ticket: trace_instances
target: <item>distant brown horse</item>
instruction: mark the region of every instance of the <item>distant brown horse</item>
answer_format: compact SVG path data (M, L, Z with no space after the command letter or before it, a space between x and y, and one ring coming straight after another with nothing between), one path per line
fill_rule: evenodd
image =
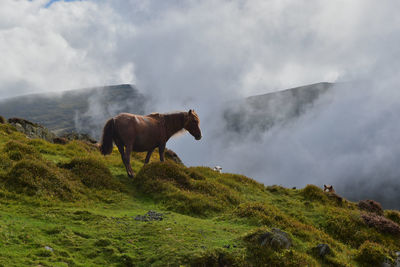
M187 130L196 140L200 140L202 136L199 126L200 122L198 115L192 109L187 112L180 112L164 114L154 113L144 116L126 113L122 113L108 120L104 126L100 149L103 155L111 154L113 147L113 140L117 146L129 177L133 177L134 174L130 164L130 155L132 151L141 152L147 151L145 162L147 164L154 149L158 147L159 151L160 161L164 161L164 151L166 146L166 142L175 134L181 131Z

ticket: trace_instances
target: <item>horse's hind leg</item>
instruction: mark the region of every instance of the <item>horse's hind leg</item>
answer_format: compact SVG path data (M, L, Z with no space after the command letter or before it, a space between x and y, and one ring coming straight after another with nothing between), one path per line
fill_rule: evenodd
M153 153L154 149L152 149L148 151L146 156L144 164L145 163L146 165L149 161L152 153Z
M160 145L159 148L159 153L160 161L163 162L164 162L164 153L166 145L167 144L162 144L164 145Z
M116 140L115 141L116 145L120 153L122 161L126 169L127 173L129 177L133 177L132 174L131 172L130 174L130 169L129 170L128 166L130 167L129 160L127 164L126 153L124 149L124 145L118 139Z
M130 155L132 151L132 147L131 145L127 145L125 151L125 166L129 177L133 178L134 177L134 173L130 164Z

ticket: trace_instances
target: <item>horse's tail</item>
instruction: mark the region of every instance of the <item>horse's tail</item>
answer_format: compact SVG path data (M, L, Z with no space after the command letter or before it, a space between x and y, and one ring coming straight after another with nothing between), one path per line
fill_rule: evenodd
M106 155L111 154L113 149L113 145L114 125L114 120L115 119L111 118L106 123L103 129L103 132L100 146L100 150L101 154Z

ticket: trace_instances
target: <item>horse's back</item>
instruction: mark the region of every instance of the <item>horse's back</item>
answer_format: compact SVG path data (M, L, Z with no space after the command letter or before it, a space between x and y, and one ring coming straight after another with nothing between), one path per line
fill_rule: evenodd
M124 144L133 144L134 151L145 151L155 146L159 143L160 135L160 126L158 118L160 114L156 115L155 113L150 114L146 116L139 115L127 113L122 113L114 117L115 125L119 137Z

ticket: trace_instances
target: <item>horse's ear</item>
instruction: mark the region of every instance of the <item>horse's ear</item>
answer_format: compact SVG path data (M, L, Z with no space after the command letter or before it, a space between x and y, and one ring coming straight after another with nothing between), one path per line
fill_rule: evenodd
M192 115L192 109L190 109L188 113L190 115Z

